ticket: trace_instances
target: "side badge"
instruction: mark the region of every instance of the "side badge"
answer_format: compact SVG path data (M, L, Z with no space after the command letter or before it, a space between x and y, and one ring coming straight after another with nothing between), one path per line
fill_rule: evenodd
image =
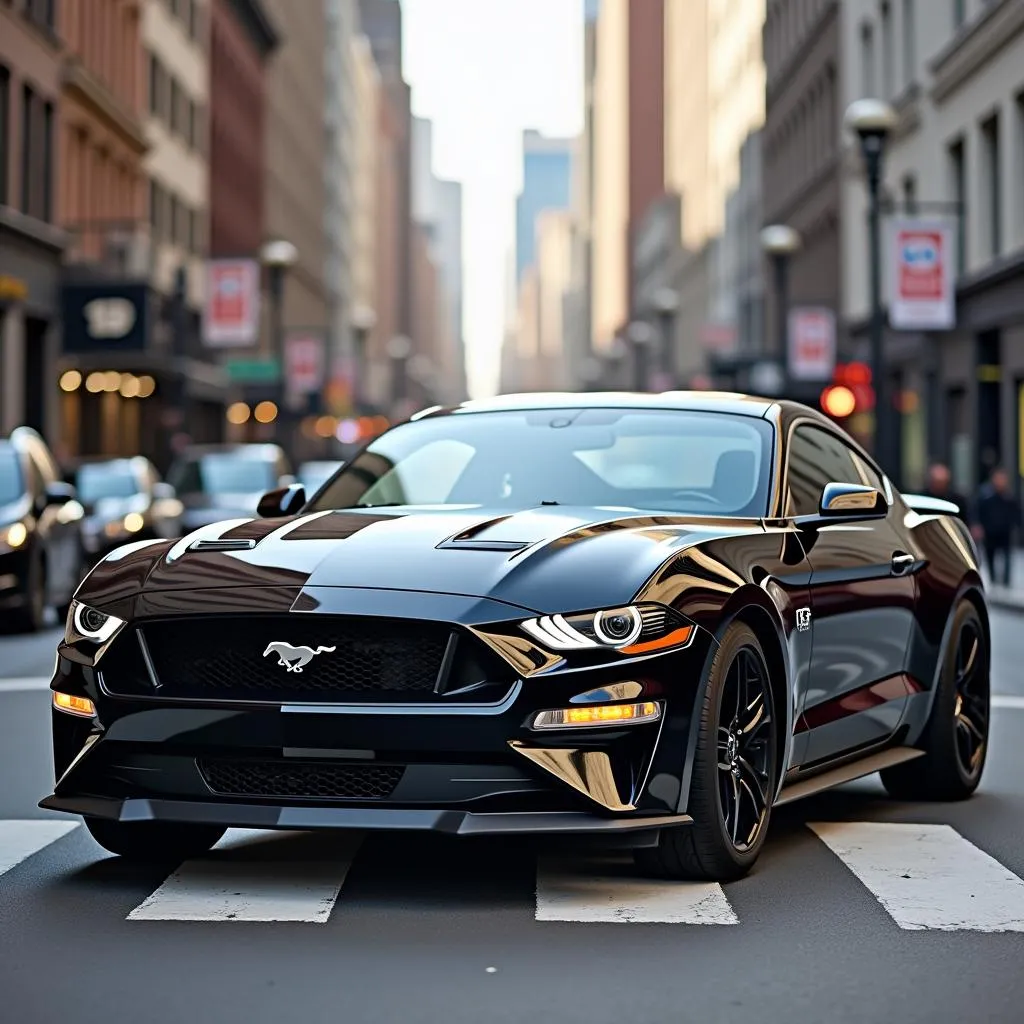
M798 608L796 612L796 622L797 630L801 632L809 630L811 622L811 609L807 607L802 608Z

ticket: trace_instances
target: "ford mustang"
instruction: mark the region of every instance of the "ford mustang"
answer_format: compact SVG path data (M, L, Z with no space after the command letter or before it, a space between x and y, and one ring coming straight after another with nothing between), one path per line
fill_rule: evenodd
M989 723L989 623L974 543L950 504L898 492L869 455L827 417L799 404L725 393L510 395L424 412L378 436L308 497L297 483L265 494L257 515L204 525L180 539L130 543L109 554L80 585L68 614L51 686L55 789L40 806L81 816L97 843L119 856L165 862L201 855L229 828L431 830L460 835L575 834L632 850L639 870L673 878L734 879L749 871L762 849L774 807L878 771L890 795L901 800L962 800L977 788L985 761Z

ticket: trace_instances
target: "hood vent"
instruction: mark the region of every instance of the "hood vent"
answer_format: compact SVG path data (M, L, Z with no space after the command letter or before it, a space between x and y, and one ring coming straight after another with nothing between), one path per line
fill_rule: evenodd
M191 544L189 549L194 551L219 552L250 550L256 546L256 541L249 539L200 539Z
M483 521L456 535L449 538L437 545L437 549L474 550L501 552L522 550L531 544L526 541L512 541L477 539L481 533L504 522L512 516L505 515L497 518Z

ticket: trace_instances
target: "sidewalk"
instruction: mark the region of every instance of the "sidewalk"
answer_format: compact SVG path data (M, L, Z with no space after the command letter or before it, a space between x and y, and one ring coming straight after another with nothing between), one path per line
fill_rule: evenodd
M1024 612L1024 549L1017 548L1013 550L1011 569L1011 584L1009 588L992 584L984 567L982 573L986 588L986 593L990 606Z

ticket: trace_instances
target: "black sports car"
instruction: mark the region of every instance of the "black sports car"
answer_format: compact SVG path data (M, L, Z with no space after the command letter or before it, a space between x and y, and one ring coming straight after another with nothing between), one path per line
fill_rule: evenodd
M52 684L56 787L40 806L79 814L104 848L129 857L179 859L211 848L227 827L429 829L452 833L591 833L634 848L641 868L674 877L733 879L750 869L763 844L772 807L874 772L899 799L959 799L973 793L983 772L989 721L989 625L975 548L950 504L898 494L868 455L827 418L798 404L711 393L638 394L512 396L424 413L376 438L308 500L298 484L265 495L259 516L207 525L179 540L127 544L99 563L75 595Z

